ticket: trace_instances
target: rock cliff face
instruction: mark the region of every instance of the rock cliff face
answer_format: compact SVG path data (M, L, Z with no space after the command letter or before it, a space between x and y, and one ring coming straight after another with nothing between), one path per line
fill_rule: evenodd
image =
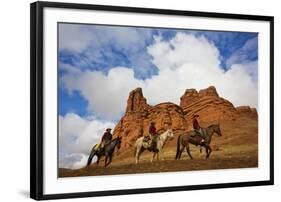
M201 90L198 92L194 89L187 89L184 94L181 98L180 106L184 112L185 118L190 121L194 114L199 114L201 122L207 122L205 123L228 119L235 119L238 115L237 111L233 104L227 100L223 98L219 97L215 87L211 86L206 89Z
M248 106L238 106L240 107L236 107L237 111L238 111L239 115L244 116L246 116L256 119L258 118L258 114L256 109L255 108L251 108Z
M223 98L219 97L215 87L211 86L205 89L198 91L194 89L187 89L180 100L180 105L168 102L158 104L154 106L150 106L143 95L141 87L130 92L127 102L126 112L114 129L113 136L122 136L122 143L121 147L124 149L132 146L138 137L148 134L149 125L153 120L156 124L156 127L159 132L164 132L167 128L172 128L175 134L180 133L178 132L189 130L191 127L191 119L194 114L198 114L200 117L200 123L206 124L209 123L220 122L220 120L234 120L240 116L248 116L252 118L257 118L257 111L254 109L247 106L242 106L235 108L231 102Z
M142 93L142 89L140 88L136 88L136 89L130 92L128 100L127 99L127 104L126 113L130 113L142 111L148 109L150 107L147 103L145 98L144 97Z

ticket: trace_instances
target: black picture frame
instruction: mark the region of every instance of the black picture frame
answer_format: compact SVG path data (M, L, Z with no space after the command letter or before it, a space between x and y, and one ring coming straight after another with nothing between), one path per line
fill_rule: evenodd
M183 191L190 190L209 189L235 187L257 186L262 185L274 185L274 79L274 17L270 16L246 15L222 13L188 11L178 10L157 9L145 8L110 6L68 3L48 2L36 2L31 4L30 11L30 46L31 50L30 55L31 66L30 75L30 90L31 94L30 101L30 184L30 197L37 200L87 197L113 195L148 193L160 192ZM256 181L233 183L212 184L166 187L160 187L137 189L122 190L102 191L69 193L63 194L55 194L47 195L43 193L43 127L43 108L44 104L43 87L43 30L43 25L44 21L43 8L54 8L90 10L125 12L133 13L162 14L169 16L187 16L232 19L262 21L266 21L270 23L270 87L270 121L270 179L265 181Z

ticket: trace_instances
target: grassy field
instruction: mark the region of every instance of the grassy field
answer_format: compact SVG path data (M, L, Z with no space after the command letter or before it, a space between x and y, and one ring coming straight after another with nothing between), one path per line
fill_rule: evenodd
M139 164L134 164L133 151L133 147L119 154L114 156L113 161L107 168L103 166L104 162L102 160L98 166L93 163L90 167L73 170L61 168L59 170L59 177L87 176L104 175L127 174L142 173L165 172L200 170L220 169L243 168L258 167L258 133L257 120L254 120L246 118L242 118L238 120L226 121L220 123L223 136L221 137L214 135L211 144L213 151L209 159L205 159L205 149L200 153L199 145L198 147L191 145L191 152L194 158L195 159L190 159L185 151L183 154L181 160L174 160L176 151L176 144L177 136L166 144L164 148L164 160L155 161L151 163L150 160L152 155L153 154L147 151L141 156Z

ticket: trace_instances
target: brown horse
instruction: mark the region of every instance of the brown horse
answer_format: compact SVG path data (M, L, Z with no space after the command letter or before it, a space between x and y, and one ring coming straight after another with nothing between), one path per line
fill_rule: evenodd
M97 149L97 144L93 146L93 147L88 158L87 164L87 168L90 165L94 156L97 156L97 161L96 163L98 166L100 158L103 156L105 156L105 162L104 166L106 167L107 166L112 162L113 154L115 150L115 146L119 150L121 146L122 137L118 137L114 139L110 142L110 143L104 146L104 149Z
M193 135L195 131L190 131L185 134L179 135L177 143L177 148L176 155L175 159L177 160L181 158L181 155L185 147L188 154L191 159L193 158L190 152L189 143L196 145L200 145L201 139L198 135L192 136ZM201 146L205 147L206 153L206 158L209 158L210 154L211 154L212 150L210 146L211 140L214 133L219 134L217 135L222 136L219 124L213 124L205 128L204 128L206 136L204 143L201 144Z

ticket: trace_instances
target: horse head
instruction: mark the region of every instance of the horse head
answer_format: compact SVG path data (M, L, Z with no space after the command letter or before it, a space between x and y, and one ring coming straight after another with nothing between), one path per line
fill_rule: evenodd
M222 136L221 129L220 130L220 126L221 125L217 124L215 125L214 126L214 131L218 136Z
M116 138L116 145L119 152L120 146L121 148L122 137L120 137L120 136Z

